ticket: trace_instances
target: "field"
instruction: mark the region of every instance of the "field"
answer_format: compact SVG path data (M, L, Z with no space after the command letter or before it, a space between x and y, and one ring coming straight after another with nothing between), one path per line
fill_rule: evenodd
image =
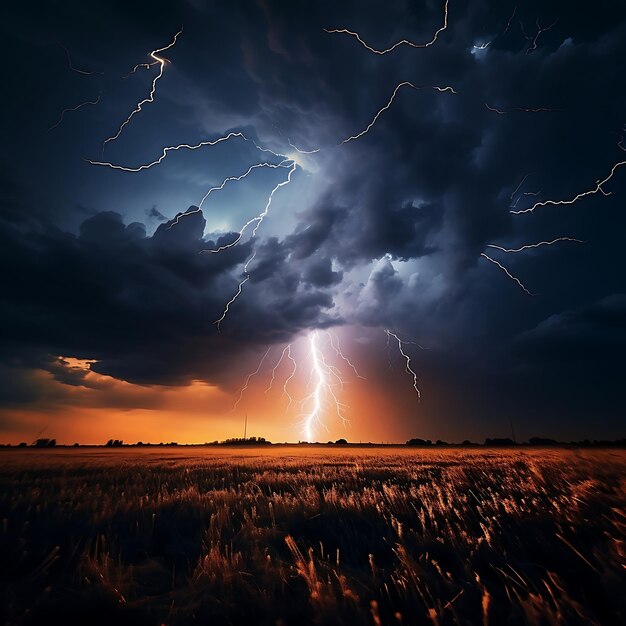
M410 450L402 448L314 448L228 449L179 447L171 449L0 450L0 589L4 624L150 625L209 624L348 625L409 624L626 624L626 452L613 450Z

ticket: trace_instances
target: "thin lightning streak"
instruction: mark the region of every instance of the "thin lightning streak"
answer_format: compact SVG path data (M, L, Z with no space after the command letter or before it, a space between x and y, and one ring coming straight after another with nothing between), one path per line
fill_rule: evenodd
M120 136L124 128L131 120L134 116L142 110L143 105L153 102L156 91L156 86L161 77L162 77L165 66L169 61L162 57L158 56L158 53L166 51L175 45L178 38L182 31L182 27L181 30L176 33L171 43L164 47L150 52L150 57L160 66L157 74L153 80L151 90L148 96L138 103L135 108L121 125L116 134L106 139L103 143L103 150L107 143L114 141Z
M518 284L521 289L531 296L535 295L529 291L522 283L519 279L511 274L509 270L497 261L490 257L484 253L480 253L480 255L501 269L510 279Z
M400 353L404 358L406 362L406 372L413 376L413 387L417 395L418 401L421 399L421 393L418 386L418 381L417 376L415 372L411 367L411 363L409 355L404 352L403 347L403 341L394 333L387 329L384 330L386 334L389 342L389 338L392 337L396 339L398 347Z
M289 169L287 179L279 183L272 189L265 207L261 213L255 217L248 220L240 230L235 240L228 244L226 244L214 249L203 250L200 252L211 253L217 253L230 248L239 243L248 227L255 223L255 225L252 231L252 237L255 237L259 227L268 213L275 193L282 187L289 184L291 181L291 177L297 167L297 163L293 162Z
M502 33L502 35L506 34L507 33L514 18L516 13L517 7L515 6L513 11L507 23L507 25L505 29Z
M485 107L490 111L494 112L500 115L503 115L507 113L506 111L500 110L494 107L493 107L486 103L484 103Z
M542 28L539 23L539 19L537 17L536 24L538 29L536 35L532 41L531 45L526 51L527 55L537 48L537 44L539 36L543 33L549 30L555 26L558 21L558 17L549 27Z
M74 107L69 107L62 110L59 120L52 126L48 128L48 132L60 126L64 119L65 113L75 111L85 106L90 105L97 105L101 99L99 94L95 101L89 101L83 102Z
M340 142L340 146L351 141L358 139L368 132L374 126L381 114L389 108L393 102L398 92L402 87L407 86L415 90L423 89L423 87L418 87L408 81L403 81L396 86L387 104L380 109L366 128L356 135L351 136ZM439 87L433 86L432 89L442 92L449 91L456 95L456 91L451 87Z
M626 165L626 161L622 161L615 164L607 177L601 180L597 181L595 188L578 194L573 198L569 200L547 200L538 202L529 208L510 212L514 214L522 214L534 212L537 208L549 205L569 205L573 204L582 198L595 194L599 192L606 196L610 195L612 192L605 192L602 186L608 182L613 176L616 170L621 166Z
M283 360L283 359L290 348L291 344L288 344L283 350L275 366L273 367L270 382L264 393L266 397L271 390L273 386L274 382L276 378L276 372Z
M331 34L335 33L346 34L356 38L359 43L371 52L375 54L382 55L386 54L394 50L398 47L403 45L407 45L414 48L425 48L434 44L437 40L441 32L443 32L448 27L448 6L449 0L445 0L444 9L444 19L443 24L440 28L436 30L432 38L429 42L421 44L417 44L405 39L400 40L388 48L381 50L372 47L365 42L358 33L344 28L340 29L322 29L326 32Z
M488 244L487 247L497 249L503 252L508 253L518 253L528 249L532 249L537 248L543 246L548 246L553 245L559 242L566 241L571 242L584 243L584 241L575 238L571 238L566 236L562 236L549 241L541 241L537 243L524 245L518 248L511 249L502 247L494 244Z
M275 169L278 168L287 168L286 161L283 161L278 164L273 164L265 162L260 163L250 166L246 172L237 176L231 176L224 179L220 185L210 188L200 201L197 207L191 210L178 214L168 227L168 230L179 223L180 219L189 215L200 212L204 203L212 192L222 190L229 181L240 181L247 177L253 170L260 168L267 167Z
M526 174L512 193L509 200L513 200L514 197L518 192L522 186L529 176L529 174Z
M128 78L133 74L137 72L137 70L142 68L144 69L148 69L159 63L159 61L154 61L150 63L142 63L138 64L124 76L121 78L125 79Z
M69 69L72 71L82 75L102 75L104 72L98 72L82 70L77 68L73 66L70 54L68 48L62 44L59 44L65 52L68 63Z
M554 112L561 111L561 109L545 107L538 107L534 108L524 107L514 107L512 111L531 113ZM498 114L502 115L512 112L510 111L503 110L489 105L488 103L484 103L486 108L490 111L494 112Z
M299 148L295 145L287 138L287 139L289 146L296 150L298 153L303 154L313 154L319 152L322 148L318 148L313 150L303 150Z
M250 278L248 271L248 266L250 262L254 259L256 255L256 251L254 251L250 258L246 262L244 266L244 278L239 282L237 291L233 296L226 304L222 314L220 318L214 322L217 328L218 332L220 332L221 323L223 322L227 315L229 311L231 305L235 302L242 292L243 286Z
M271 349L271 345L265 353L261 359L258 365L256 370L248 375L244 384L240 390L239 396L232 409L231 408L231 412L234 412L241 401L244 393L248 388L251 378L257 375L261 368Z
M336 355L344 361L354 372L357 377L361 379L366 380L366 378L360 375L355 365L351 362L349 358L344 355L341 349L337 335L333 331L329 331L330 342L333 349Z
M283 386L283 392L282 396L287 396L288 402L285 412L287 412L292 404L293 400L291 396L288 391L288 385L295 375L297 370L297 363L291 354L291 344L287 346L288 350L287 351L288 359L292 362L293 366L291 374L286 379Z
M159 164L167 157L169 153L183 149L188 150L194 150L208 146L213 146L230 139L236 137L242 138L245 142L249 140L240 132L231 132L215 140L200 142L194 145L186 144L181 144L174 146L167 146L162 149L161 156L153 161L136 167L129 167L109 162L84 159L90 164L133 173L139 172L148 169Z

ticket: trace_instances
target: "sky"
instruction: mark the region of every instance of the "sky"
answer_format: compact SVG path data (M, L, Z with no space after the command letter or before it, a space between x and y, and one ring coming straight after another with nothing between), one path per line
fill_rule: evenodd
M102 443L108 440L202 442L242 436L247 414L247 434L278 441L404 441L409 438L482 441L485 437L551 437L564 440L626 437L623 387L626 340L626 86L622 69L626 51L626 4L614 2L444 0L332 1L132 2L96 1L8 3L0 21L5 51L0 198L0 261L4 269L0 301L0 442L15 443L46 435L64 443Z

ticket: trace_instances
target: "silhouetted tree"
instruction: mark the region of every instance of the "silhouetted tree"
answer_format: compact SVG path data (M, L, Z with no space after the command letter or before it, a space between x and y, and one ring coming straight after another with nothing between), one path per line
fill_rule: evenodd
M37 438L33 444L34 447L41 448L45 448L52 447L56 446L56 439L42 438Z

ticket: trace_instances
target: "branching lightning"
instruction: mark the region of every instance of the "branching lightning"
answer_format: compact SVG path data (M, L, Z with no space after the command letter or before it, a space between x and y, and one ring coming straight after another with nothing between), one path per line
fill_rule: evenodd
M396 340L398 347L399 352L405 360L406 364L405 368L407 373L411 375L413 379L413 387L417 395L418 401L421 399L421 393L418 384L418 380L417 375L411 367L411 363L410 356L404 352L403 346L405 342L400 339L397 334L394 333L387 329L384 329L388 340L392 337Z
M212 193L223 189L228 182L235 181L240 181L247 177L253 170L266 167L275 169L278 168L287 168L291 166L287 164L289 160L284 160L278 164L274 164L266 162L257 163L249 167L245 173L235 176L230 176L224 179L221 184L210 188L199 202L197 207L191 210L178 214L168 227L169 229L178 224L181 218L201 211L204 203Z
M585 197L601 193L606 196L611 195L611 192L607 192L603 189L603 185L607 183L613 176L616 170L626 164L626 161L622 161L613 165L609 174L603 179L596 182L595 188L578 194L574 198L563 200L548 200L540 201L528 208L519 210L511 210L510 213L518 215L521 214L532 213L538 208L550 205L570 205Z
M447 29L448 23L448 6L449 0L445 0L444 7L444 15L443 24L440 28L436 30L431 40L425 43L418 44L405 39L400 40L388 48L381 50L374 48L365 42L358 33L345 28L337 29L324 29L324 31L331 34L336 33L349 35L357 39L360 44L372 53L379 55L383 55L388 53L403 45L407 45L414 48L426 48L434 44L442 32Z
M353 371L357 377L366 381L365 377L361 376L358 371L356 367L349 358L345 356L341 349L337 335L331 330L328 332L330 339L331 346L337 356L343 360Z
M174 152L180 150L196 150L204 147L217 145L222 142L227 141L233 138L241 138L245 141L250 141L240 132L229 132L228 134L217 139L204 141L194 144L181 144L173 146L167 146L163 148L160 157L150 162L134 167L130 167L109 162L84 159L89 163L93 165L100 166L127 172L134 173L149 169L159 164L167 157L170 152ZM265 149L259 148L260 149L265 151Z
M555 26L558 21L558 18L554 20L554 21L550 26L546 27L541 27L537 17L536 24L537 28L537 32L532 40L527 37L527 39L531 41L531 45L529 47L526 51L527 56L529 54L537 48L537 44L539 36L543 33L549 30ZM523 27L522 25L522 33L523 31Z
M518 284L519 287L530 296L535 295L529 291L519 279L513 275L512 275L510 271L500 263L487 255L486 253L481 252L480 255L481 256L498 267L513 281Z
M70 107L66 108L61 112L59 120L52 126L48 128L48 132L56 128L62 124L64 117L66 113L75 111L85 106L92 105L97 105L101 99L99 94L95 101L89 101L83 102L79 104L74 107Z
M140 112L145 104L152 103L156 92L156 86L163 74L164 68L169 61L158 54L173 47L176 43L178 38L182 32L182 27L175 35L173 39L167 46L154 50L150 52L150 57L154 60L154 64L159 63L159 70L152 82L151 90L148 96L139 102L134 110L129 115L120 126L116 134L104 140L103 145L103 150L107 143L114 141L120 136L124 128L136 114ZM135 67L131 72L132 74L139 67L153 65L151 64L141 64Z
M339 367L331 362L331 357L346 363L357 378L363 379L354 365L343 353L337 336L331 331L312 330L305 338L307 350L305 356L298 361L293 355L293 343L285 345L275 363L270 369L269 382L264 392L267 398L279 377L280 366L288 359L291 363L291 368L283 383L281 398L287 397L288 403L285 411L288 412L294 400L288 388L292 380L297 376L306 381L306 390L303 397L297 401L303 435L308 442L315 438L316 425L328 429L323 417L328 413L334 413L346 426L349 422L346 413L350 407L341 400L339 395L347 383ZM269 348L254 372L248 375L240 391L233 410L239 405L244 393L248 388L252 377L258 375L269 354Z
M201 252L212 253L217 253L230 248L238 244L248 227L255 223L251 236L255 237L259 228L269 211L275 193L282 187L290 183L292 174L294 173L297 167L297 163L293 161L289 168L289 172L286 180L280 182L273 188L269 196L265 207L261 213L247 221L239 231L237 237L231 243L220 246L217 248L204 250Z

